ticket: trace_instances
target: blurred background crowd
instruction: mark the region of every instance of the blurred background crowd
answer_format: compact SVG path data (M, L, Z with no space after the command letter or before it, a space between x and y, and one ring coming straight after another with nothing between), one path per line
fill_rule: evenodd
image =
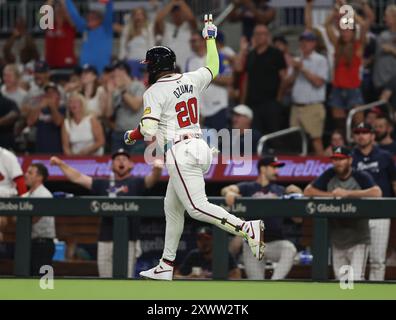
M378 142L385 145L391 153L396 151L393 141L393 108L396 103L396 6L389 1L376 1L358 0L350 2L354 9L353 29L340 30L340 8L347 0L337 0L329 5L317 7L314 0L308 0L292 15L283 12L284 23L290 23L292 31L277 27L280 11L266 0L217 1L228 9L222 17L217 41L220 58L220 74L202 97L201 120L203 128L238 129L242 137L245 129L253 129L253 152L257 151L257 142L262 135L290 127L301 127L310 139L310 152L319 155L329 154L332 146L345 144L346 120L351 109L378 101L378 106L354 114L353 123L361 122L364 118L376 128ZM18 2L8 0L0 6L1 14L16 23L10 33L2 33L0 61L1 76L0 117L0 146L22 153L56 153L70 155L103 155L123 146L122 132L136 126L142 114L142 96L148 84L144 67L140 63L148 49L154 45L169 45L176 53L179 72L193 71L205 64L206 45L200 34L200 18L194 1L181 0L130 2L136 4L132 10L115 9L114 1L89 1L85 4L70 0L50 0L45 3L54 7L54 27L37 34L27 25L32 17L13 14L5 9ZM292 152L295 144L289 140L273 144L277 152ZM142 154L146 145L142 142L128 148L132 154Z

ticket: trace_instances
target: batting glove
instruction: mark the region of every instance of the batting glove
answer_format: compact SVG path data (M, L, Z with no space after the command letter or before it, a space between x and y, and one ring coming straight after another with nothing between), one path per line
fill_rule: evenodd
M205 14L204 19L204 27L202 33L203 38L207 40L210 39L216 39L217 35L217 28L213 23L213 19L212 14L206 15L208 14Z
M134 130L129 130L124 133L124 143L127 145L131 145L135 144L136 140L132 139L130 136L133 131Z

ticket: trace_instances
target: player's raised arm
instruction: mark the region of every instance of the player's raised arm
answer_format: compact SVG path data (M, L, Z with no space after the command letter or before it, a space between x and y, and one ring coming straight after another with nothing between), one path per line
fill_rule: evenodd
M225 201L228 206L233 206L235 202L236 198L241 197L240 191L238 186L236 185L229 185L231 186L224 187L221 191L221 195L225 197Z
M83 174L68 165L63 161L57 157L55 156L54 156L50 158L50 163L51 165L55 165L59 167L66 177L66 178L72 182L80 185L88 189L91 189L93 180L92 177Z
M217 49L216 43L217 31L217 27L213 23L213 19L212 14L208 14L210 15L205 15L204 20L204 27L202 32L202 36L206 39L207 48L206 67L210 70L214 79L218 75L219 71L219 55Z

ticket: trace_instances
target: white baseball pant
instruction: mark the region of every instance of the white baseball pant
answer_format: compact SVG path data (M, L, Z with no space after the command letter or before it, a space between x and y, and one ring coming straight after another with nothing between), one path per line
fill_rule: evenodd
M364 244L358 244L347 249L340 249L332 245L332 252L333 268L336 280L339 280L342 275L340 273L342 266L351 266L353 271L353 279L356 281L364 280L365 276L364 277L366 267L368 252L368 245Z
M369 221L371 244L370 243L369 256L370 269L369 280L371 281L384 281L385 277L386 265L386 256L388 244L390 228L390 219L370 219Z
M184 226L184 210L193 218L208 223L213 224L235 235L242 235L241 231L237 231L243 223L241 219L229 213L221 207L213 204L209 203L205 192L205 186L204 175L210 167L212 160L212 152L206 142L201 139L188 139L175 144L166 154L166 163L169 175L169 180L164 205L166 221L166 226L164 250L162 258L171 261L175 261L176 253Z
M97 251L97 260L99 277L104 278L113 278L113 241L99 241ZM128 241L128 278L132 278L135 270L136 260L142 253L140 245L140 241Z
M265 280L265 267L268 260L276 263L271 279L274 280L284 279L290 271L293 265L295 256L297 252L296 248L293 243L287 240L278 240L266 243L264 260L260 261L254 258L250 251L248 244L244 240L242 250L242 258L244 265L247 278L251 280Z

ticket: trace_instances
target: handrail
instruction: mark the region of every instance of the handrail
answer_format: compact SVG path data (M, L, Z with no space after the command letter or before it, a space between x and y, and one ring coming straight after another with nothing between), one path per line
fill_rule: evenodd
M257 154L262 156L262 152L265 144L268 140L276 138L296 132L300 132L300 133L302 140L302 150L300 154L302 156L306 156L308 152L308 140L306 135L303 129L299 127L293 127L289 128L278 131L265 135L261 137L258 143L257 150Z
M381 100L351 109L348 114L346 122L346 138L348 143L352 143L353 142L352 131L352 121L355 114L366 110L372 109L379 106L386 105L387 105L391 119L393 119L393 113L390 106L388 102Z
M235 7L235 5L234 3L230 3L215 19L214 24L218 26L224 22Z

